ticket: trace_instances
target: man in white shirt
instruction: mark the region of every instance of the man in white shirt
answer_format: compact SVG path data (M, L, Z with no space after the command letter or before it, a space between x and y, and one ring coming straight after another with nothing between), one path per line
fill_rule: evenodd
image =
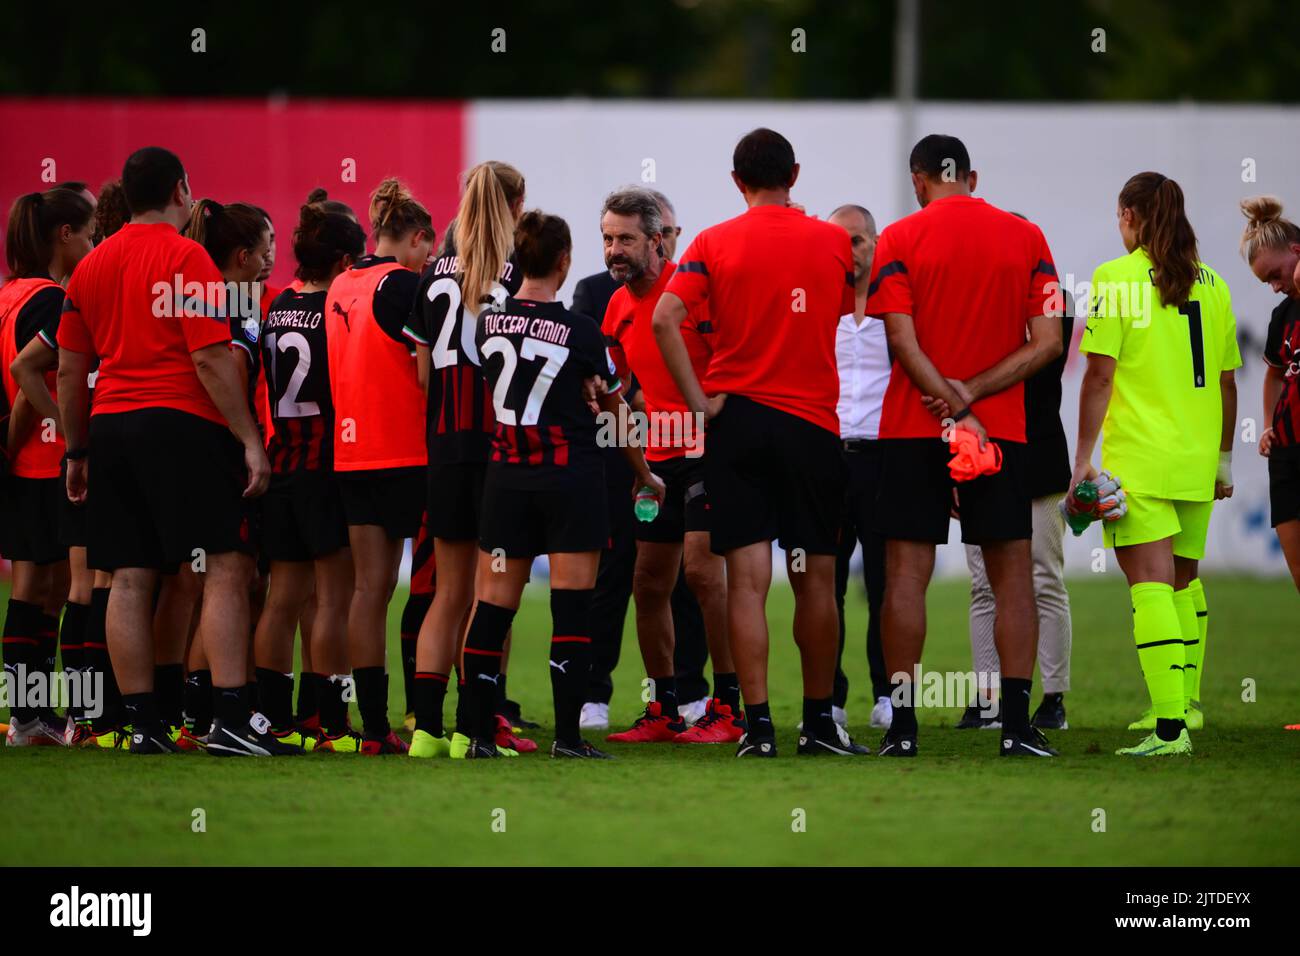
M877 227L869 211L860 205L846 204L836 209L828 220L845 228L851 236L856 297L854 311L841 317L836 336L836 352L840 382L840 395L837 407L848 477L841 541L836 564L836 595L839 612L839 653L841 662L845 643L844 601L850 574L850 560L859 543L862 547L864 579L868 597L869 621L866 641L874 702L870 726L888 729L893 715L881 641L881 626L885 579L885 542L876 531L876 501L881 458L877 441L883 400L892 369L883 321L864 316L872 261L877 239ZM833 716L838 723L845 724L848 680L838 660L833 695Z

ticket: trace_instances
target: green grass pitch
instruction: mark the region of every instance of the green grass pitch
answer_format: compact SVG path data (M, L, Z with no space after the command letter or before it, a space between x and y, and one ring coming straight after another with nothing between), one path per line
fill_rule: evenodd
M1300 864L1300 733L1281 728L1300 719L1300 601L1287 581L1221 577L1206 580L1211 622L1203 697L1208 719L1191 760L1126 761L1112 752L1137 736L1122 729L1145 705L1126 590L1115 575L1071 581L1074 629L1070 730L1050 735L1063 754L1055 761L1008 761L997 758L995 732L953 730L959 710L921 711L920 757L913 761L810 759L793 756L800 692L788 587L776 585L769 603L772 640L772 700L783 757L774 761L736 761L731 747L611 746L617 762L554 762L541 753L490 764L318 755L288 760L220 761L198 753L143 760L118 751L0 750L0 779L14 808L0 823L0 865L502 865L518 864L983 865L1201 865ZM548 725L551 699L546 664L549 622L545 591L531 586L516 624L509 690L529 715ZM930 592L926 669L969 670L965 582L938 582ZM864 651L865 600L853 593L849 611L850 730L872 744ZM615 725L626 725L639 710L640 663L630 617L612 712ZM397 672L397 624L406 593L400 591L390 608L391 666ZM400 726L403 688L396 672L390 686L393 721ZM193 830L196 808L205 812L206 832ZM1255 701L1243 702L1243 682L1253 682ZM546 726L536 734L545 751L551 736Z

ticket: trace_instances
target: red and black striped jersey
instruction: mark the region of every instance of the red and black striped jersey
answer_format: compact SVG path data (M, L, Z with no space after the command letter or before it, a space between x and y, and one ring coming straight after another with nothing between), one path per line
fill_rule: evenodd
M1300 300L1287 296L1273 311L1268 330L1264 356L1265 361L1283 373L1283 386L1272 414L1271 425L1275 433L1275 444L1271 455L1281 457L1300 456Z
M269 309L263 326L258 354L266 373L273 431L268 446L268 453L274 473L331 469L333 462L333 407L330 390L328 352L324 315L327 293L323 291L304 294L289 288L276 297Z
M427 512L422 520L417 536L412 540L412 558L410 584L411 595L431 595L435 592L436 578L436 566L434 552L434 541L428 531Z
M582 395L583 381L595 375L604 378L611 393L621 387L598 325L590 318L567 310L561 303L507 298L500 310L490 309L481 313L477 322L476 343L492 398L496 422L490 463L500 484L533 489L562 487L581 475L603 474L603 458L597 443L598 428L595 416Z
M465 310L458 278L459 260L455 254L444 254L423 272L412 313L404 332L414 343L430 348L430 360L426 424L429 462L441 464L480 462L488 460L495 423L492 402L485 383L475 342L475 319L478 309ZM506 263L492 296L499 303L519 288L519 272L513 258Z

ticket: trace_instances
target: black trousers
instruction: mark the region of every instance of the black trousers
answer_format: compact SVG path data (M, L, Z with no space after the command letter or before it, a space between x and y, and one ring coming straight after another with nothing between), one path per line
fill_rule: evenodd
M636 554L635 519L630 497L633 475L617 449L611 449L606 457L607 499L611 531L610 546L602 553L592 602L590 632L593 651L586 702L609 704L613 692L612 674L619 661L628 604L631 599ZM678 700L683 703L709 696L709 685L703 673L708 653L702 614L694 596L685 582L684 573L680 573L671 600L675 632L675 665Z
M891 694L886 672L881 636L882 611L885 586L885 540L876 531L877 498L881 471L881 452L877 441L854 441L845 453L848 478L844 512L836 563L836 598L839 615L839 653L833 691L833 705L844 707L848 696L849 682L842 665L846 636L844 605L849 581L851 556L860 542L863 554L863 577L868 600L869 619L866 637L866 651L872 686L872 700Z

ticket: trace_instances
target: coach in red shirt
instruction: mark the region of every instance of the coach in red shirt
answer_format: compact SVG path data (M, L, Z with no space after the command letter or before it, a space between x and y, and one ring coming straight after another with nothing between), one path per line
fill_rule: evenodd
M215 752L268 754L277 748L244 699L249 628L248 584L252 571L247 516L241 499L263 493L269 478L269 464L231 355L222 276L201 245L178 235L193 205L187 178L178 157L163 148L146 147L128 157L121 180L132 219L80 262L71 279L58 332L60 413L65 426L68 496L88 508L88 564L113 573L106 625L110 655L133 734L130 748L135 754L176 751L153 697L154 649L151 634L153 599L160 575L203 557L205 587L200 630L211 666L217 710L208 748ZM93 409L88 404L87 377L96 356L100 362Z
M1038 227L972 196L977 178L964 145L956 137L930 134L917 143L910 156L911 177L921 210L893 224L883 232L875 255L866 313L884 319L893 365L882 412L880 439L884 452L881 481L880 531L887 540L883 639L886 665L894 687L894 720L879 750L884 756L915 756L917 727L911 692L914 668L920 660L925 634L925 594L934 564L936 543L947 542L954 486L958 488L963 542L981 547L996 606L995 640L1002 668L1002 755L1055 756L1040 732L1030 727L1028 707L1038 628L1031 568L1031 501L1027 478L1023 380L1061 353L1060 292L1050 251ZM951 440L958 429L975 433L981 447L991 440L1001 451L1001 470L956 485L948 468ZM930 407L952 412L944 421L929 412Z
M765 605L771 574L771 541L777 538L785 551L796 603L794 635L800 650L804 683L804 722L798 752L845 755L866 753L832 719L832 688L838 641L834 570L845 478L836 411L839 389L834 343L839 316L853 309L853 263L849 235L842 227L814 219L791 205L790 191L800 171L790 142L772 130L758 128L742 138L734 150L732 179L749 207L744 214L703 231L688 248L654 311L652 323L658 345L688 407L710 421L704 459L710 499L711 548L726 558L731 644L749 724L737 756L776 756L776 746L767 693L768 638ZM703 384L698 380L680 329L683 322L707 300L715 344Z

